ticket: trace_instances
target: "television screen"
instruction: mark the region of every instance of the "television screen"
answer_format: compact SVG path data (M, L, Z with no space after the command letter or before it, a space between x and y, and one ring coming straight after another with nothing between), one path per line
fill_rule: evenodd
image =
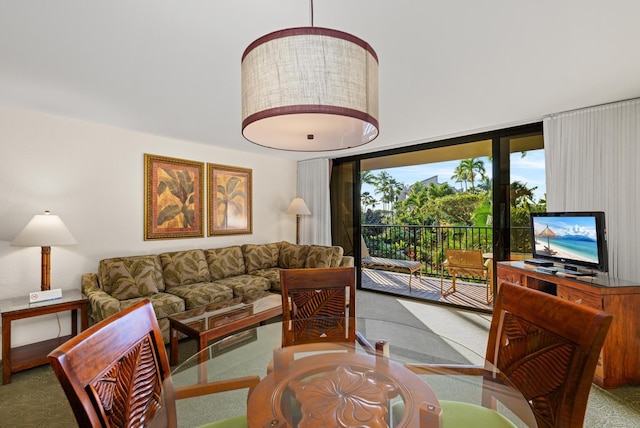
M547 260L566 265L566 267L581 266L605 272L607 271L607 251L604 212L559 212L557 213L531 213L532 251L534 258Z

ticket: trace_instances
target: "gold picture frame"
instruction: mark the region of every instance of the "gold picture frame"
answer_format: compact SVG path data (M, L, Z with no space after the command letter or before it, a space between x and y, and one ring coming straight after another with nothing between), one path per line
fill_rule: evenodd
M213 164L208 164L208 236L243 234L252 234L252 169Z
M193 238L204 237L204 163L149 154L144 154L145 178L145 196L144 213L145 221L144 240Z

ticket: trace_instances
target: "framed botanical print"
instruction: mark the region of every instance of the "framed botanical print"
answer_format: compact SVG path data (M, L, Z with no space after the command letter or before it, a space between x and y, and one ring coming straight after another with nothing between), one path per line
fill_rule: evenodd
M148 154L144 154L145 172L145 204L144 208L145 224L145 240L162 239L172 239L204 237L204 163Z
M243 168L213 164L208 164L208 215L209 225L208 236L223 235L246 234L252 234L252 170Z

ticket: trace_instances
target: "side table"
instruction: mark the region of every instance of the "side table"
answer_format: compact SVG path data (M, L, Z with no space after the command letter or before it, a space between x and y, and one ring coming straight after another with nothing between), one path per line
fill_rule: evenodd
M77 317L80 309L81 331L88 327L88 301L82 294L80 290L63 290L61 299L39 302L30 304L27 295L19 297L0 300L0 309L2 320L2 350L3 384L11 383L11 374L30 368L48 364L47 354L78 333ZM64 336L18 347L11 348L11 323L15 320L56 313L66 311L71 311L72 320L71 329L71 335Z

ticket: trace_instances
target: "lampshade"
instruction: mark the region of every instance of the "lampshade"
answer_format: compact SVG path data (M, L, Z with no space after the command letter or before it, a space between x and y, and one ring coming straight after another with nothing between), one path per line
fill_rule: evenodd
M45 211L45 214L39 215L35 215L31 220L11 243L10 246L54 246L71 245L76 244L76 241L62 221L57 215L50 215L49 211Z
M287 210L287 214L304 215L311 215L310 211L303 199L299 197L295 197L292 201L288 209Z
M256 40L248 46L242 56L242 132L244 137L255 144L277 149L296 151L321 151L345 149L365 144L378 137L378 59L375 52L368 43L350 34L336 30L311 26L286 29L268 34Z
M41 253L41 290L46 291L50 290L50 273L51 267L50 258L51 246L74 245L76 241L62 221L57 215L50 215L50 211L45 211L44 215L35 215L31 220L11 243L12 246L40 246L42 250Z

